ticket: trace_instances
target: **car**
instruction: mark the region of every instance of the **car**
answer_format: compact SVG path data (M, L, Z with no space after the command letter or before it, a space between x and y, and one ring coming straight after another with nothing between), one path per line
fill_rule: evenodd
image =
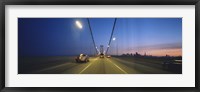
M102 52L100 55L100 58L104 58L104 54Z
M163 69L173 71L179 73L181 73L182 69L182 60L167 60L169 61L165 61L161 64L163 65Z
M76 62L89 62L89 56L84 54L81 54L75 58Z
M111 58L111 56L109 55L107 55L107 58Z

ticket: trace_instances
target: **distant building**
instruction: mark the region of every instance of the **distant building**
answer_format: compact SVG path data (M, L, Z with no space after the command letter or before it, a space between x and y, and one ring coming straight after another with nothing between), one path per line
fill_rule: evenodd
M145 57L146 55L146 51L144 55Z
M133 55L136 56L142 56L137 52Z

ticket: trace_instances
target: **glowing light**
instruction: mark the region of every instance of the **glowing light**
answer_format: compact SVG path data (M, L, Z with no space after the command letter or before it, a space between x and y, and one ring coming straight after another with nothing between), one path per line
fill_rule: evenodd
M83 26L82 25L80 21L76 21L76 24L78 28L82 29Z
M114 37L113 40L114 41L117 39Z

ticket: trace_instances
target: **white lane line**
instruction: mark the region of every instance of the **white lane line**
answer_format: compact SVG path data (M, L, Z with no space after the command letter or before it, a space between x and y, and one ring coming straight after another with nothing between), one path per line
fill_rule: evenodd
M113 63L116 67L126 74L129 74L117 65Z
M115 64L116 63L111 62L111 60L107 59L107 60L117 67L117 68L126 74L129 74L127 72L122 69L122 68Z
M83 73L87 68L93 64L94 63L91 63L85 67L79 74ZM99 58L95 58L94 61L95 61Z
M91 63L85 67L79 74L80 74L86 70L89 66L91 66L92 63Z

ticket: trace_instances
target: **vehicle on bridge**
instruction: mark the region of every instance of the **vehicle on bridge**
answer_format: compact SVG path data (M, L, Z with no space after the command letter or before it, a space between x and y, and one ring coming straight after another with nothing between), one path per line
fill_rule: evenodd
M89 62L89 56L84 54L81 54L75 58L76 62Z
M104 54L102 52L100 55L100 58L104 58Z

